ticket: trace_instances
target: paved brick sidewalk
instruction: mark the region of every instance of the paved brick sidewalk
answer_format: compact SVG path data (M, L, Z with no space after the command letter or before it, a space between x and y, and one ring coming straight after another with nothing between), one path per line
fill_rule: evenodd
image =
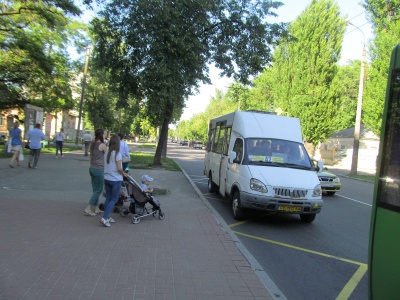
M64 158L55 159L53 155L41 155L37 170L27 169L27 160L23 161L23 166L12 169L8 167L8 159L0 159L0 222L0 299L204 299L284 299L283 295L272 295L231 237L221 226L217 218L204 203L183 173L161 170L134 170L130 173L137 179L145 172L155 179L153 186L171 190L169 194L157 197L166 215L164 220L147 216L139 224L133 225L129 214L125 219L117 214L112 215L117 222L107 229L99 223L101 217L87 217L82 214L91 194L90 179L88 172L88 158L83 156L82 151L66 153Z

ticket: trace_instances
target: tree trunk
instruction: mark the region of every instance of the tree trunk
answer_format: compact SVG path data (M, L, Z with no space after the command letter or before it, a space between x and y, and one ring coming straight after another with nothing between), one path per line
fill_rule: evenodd
M161 159L166 157L167 151L168 128L169 125L172 117L173 107L173 103L169 102L167 106L166 112L164 117L161 129L160 136L156 150L154 160L154 165L161 165Z
M161 159L163 159L161 160L166 159L167 151L167 147L168 137L167 135L167 140L165 144L164 145L162 152Z

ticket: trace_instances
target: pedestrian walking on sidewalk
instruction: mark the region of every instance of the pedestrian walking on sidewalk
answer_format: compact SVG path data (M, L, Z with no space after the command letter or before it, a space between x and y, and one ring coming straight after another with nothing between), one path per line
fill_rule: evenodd
M42 145L42 141L46 138L44 134L41 129L41 126L38 122L33 129L29 130L28 134L27 135L27 140L29 141L30 153L30 159L29 157L28 167L31 168L36 169L39 158Z
M92 191L92 195L89 201L89 203L83 213L87 216L95 216L101 212L98 205L99 198L103 190L104 178L104 154L107 148L104 142L104 133L103 129L95 129L95 138L90 145L90 163L89 172L91 179Z
M83 139L85 147L85 152L84 156L88 156L88 152L90 144L91 144L92 138L92 137L89 131L85 131L87 132L83 135Z
M123 176L129 176L122 168L122 157L120 151L120 140L119 135L113 134L110 139L108 148L104 156L104 182L106 194L106 198L104 206L104 214L101 220L101 222L104 226L109 227L112 225L109 223L115 223L114 219L110 217L111 212L113 209L118 199L120 192Z
M122 167L124 171L128 172L129 170L130 155L128 145L124 139L124 138L123 134L119 133L118 135L120 139L120 151L122 158Z
M18 166L20 166L19 155L22 150L23 152L22 143L22 132L20 128L18 127L20 126L19 121L15 121L13 125L13 129L9 129L9 137L11 140L11 150L13 154L13 155L9 164L10 168L14 168L13 164L16 159L16 161Z
M62 129L61 127L60 132L56 133L55 137L54 137L56 144L56 158L58 158L58 152L60 149L60 154L62 158L63 156L63 141L65 138L65 136L63 132L63 127Z

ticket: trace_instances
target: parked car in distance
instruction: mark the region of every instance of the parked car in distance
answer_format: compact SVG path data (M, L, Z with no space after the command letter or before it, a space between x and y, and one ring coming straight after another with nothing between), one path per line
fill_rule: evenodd
M193 149L202 149L203 147L203 146L202 142L198 141L196 142L195 142L193 147L195 148Z
M317 173L318 177L320 181L322 191L328 195L333 195L337 192L340 191L341 185L340 179L334 174L330 172L329 173L327 168L325 168L321 171Z
M183 140L180 145L184 146L188 146L188 141L187 140Z
M335 157L338 158L342 158L347 156L347 150L345 149L343 150L339 150L335 153Z

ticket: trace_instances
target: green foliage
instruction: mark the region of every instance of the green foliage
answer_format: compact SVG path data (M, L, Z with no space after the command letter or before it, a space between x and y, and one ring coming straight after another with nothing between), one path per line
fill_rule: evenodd
M71 22L67 15L79 15L81 12L73 2L68 1L9 1L5 2L0 16L0 110L9 108L22 107L27 102L42 106L49 110L61 107L66 108L71 108L71 94L69 86L70 71L68 66L66 50L69 36L72 34L67 25Z
M136 148L154 149L156 148L156 144L154 143L145 143L140 145Z
M298 117L301 121L304 138L315 145L332 133L331 120L335 118L335 114L338 106L338 95L336 90L330 87L337 72L336 64L339 59L345 26L345 20L340 16L339 7L331 0L314 0L306 9L290 26L289 31L292 38L282 42L275 52L272 72L274 80L280 84L274 84L274 92L277 98L275 105L278 105L291 116Z
M109 73L96 70L93 70L91 75L91 80L89 80L86 86L84 110L87 112L87 117L93 125L94 129L101 128L105 130L111 130L113 124L117 123L116 121L118 116L114 115L115 106L117 101L115 93L113 93L109 86L109 80L110 76Z
M277 83L273 77L272 68L266 68L261 75L254 79L252 87L250 91L250 96L249 96L252 108L257 110L268 111L270 110L270 105L274 103L274 109L280 107L274 92L274 88Z
M335 95L338 95L338 105L335 118L334 126L332 126L334 132L350 128L355 126L355 121L359 87L360 81L360 75L361 61L350 61L349 65L343 66L338 66L338 72L331 84L331 89Z
M379 0L364 0L363 5L368 12L368 16L373 25L375 38L369 50L369 54L372 60L371 68L368 72L363 102L363 114L362 116L364 125L371 129L376 134L380 134L382 116L383 112L383 106L385 97L389 66L391 53L394 47L399 43L398 34L400 31L400 23L398 19L400 0L394 0L389 1Z
M159 160L164 149L168 135L168 126L182 111L185 99L198 87L200 82L209 82L208 64L213 63L222 70L222 74L234 78L243 83L247 83L249 76L258 74L271 58L270 46L284 31L284 25L266 23L266 17L273 15L272 9L277 9L282 3L264 0L255 2L242 0L228 2L220 0L181 0L177 1L139 0L108 1L99 17L93 20L91 26L95 42L94 59L95 63L110 72L113 85L124 99L128 95L141 100L141 105L145 106L145 113L152 125L161 127L160 138L156 153L156 159Z
M135 169L148 169L154 167L154 153L142 152L133 152L132 154L131 152L131 157L130 168ZM161 166L167 170L175 171L179 171L181 170L179 166L174 160L170 158L166 158L161 161Z

